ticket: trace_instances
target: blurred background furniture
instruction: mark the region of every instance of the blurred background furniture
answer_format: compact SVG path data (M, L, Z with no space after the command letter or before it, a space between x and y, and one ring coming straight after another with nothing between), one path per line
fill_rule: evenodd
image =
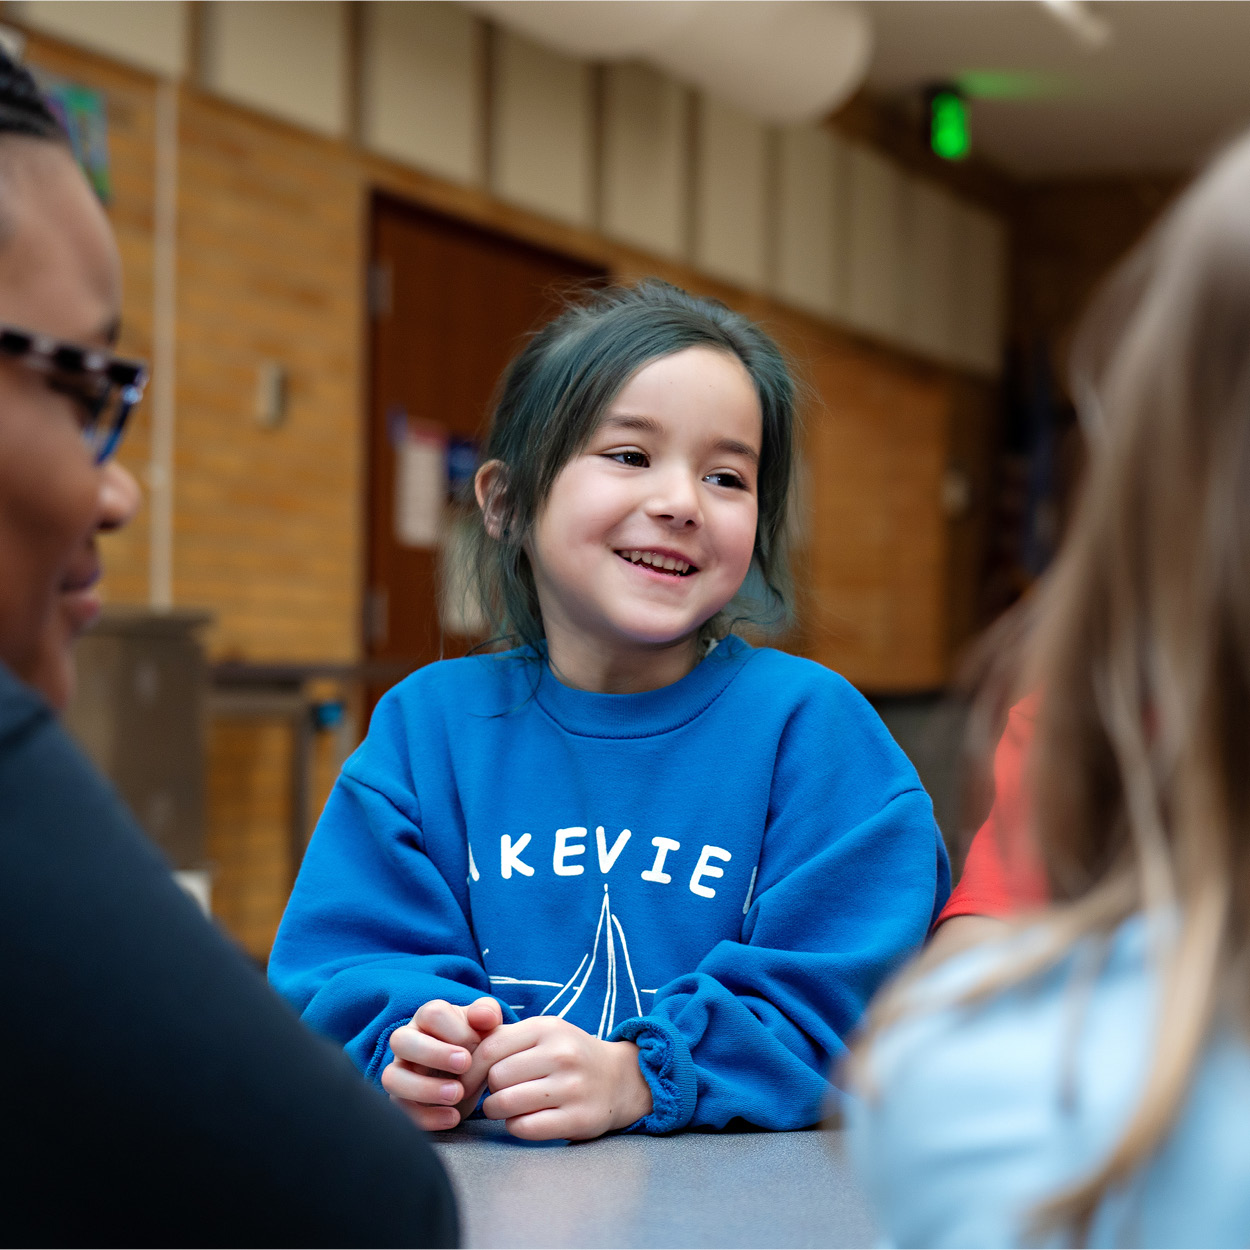
M93 761L112 782L141 825L169 859L183 882L208 911L211 881L205 843L205 752L208 670L200 633L212 620L211 613L194 610L154 611L138 607L110 606L76 648L77 685L65 718L67 727Z

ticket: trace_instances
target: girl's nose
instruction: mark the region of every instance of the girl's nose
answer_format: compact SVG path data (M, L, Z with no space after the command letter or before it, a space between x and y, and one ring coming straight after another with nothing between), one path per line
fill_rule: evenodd
M115 460L109 460L103 467L100 474L98 496L97 528L102 531L118 530L130 521L138 509L141 499L140 489L133 475Z
M697 527L701 522L701 513L697 482L687 472L669 472L659 482L648 509L650 515L655 519L681 527Z

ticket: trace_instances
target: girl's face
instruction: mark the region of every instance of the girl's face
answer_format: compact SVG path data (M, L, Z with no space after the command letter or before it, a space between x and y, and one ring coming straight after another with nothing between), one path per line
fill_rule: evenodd
M696 663L696 631L734 597L749 570L756 536L758 468L762 437L761 411L751 377L736 357L697 346L648 363L623 387L585 448L561 469L536 521L528 549L553 666L571 683L593 689L646 689L678 679Z

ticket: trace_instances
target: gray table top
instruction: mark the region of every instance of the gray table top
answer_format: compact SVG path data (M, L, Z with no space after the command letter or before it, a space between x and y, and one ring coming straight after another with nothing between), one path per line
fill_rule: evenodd
M861 1192L845 1158L841 1132L820 1130L781 1133L685 1133L670 1137L616 1136L583 1143L523 1143L509 1136L500 1124L473 1120L457 1130L431 1136L458 1193L465 1247L830 1247L874 1245L878 1239Z

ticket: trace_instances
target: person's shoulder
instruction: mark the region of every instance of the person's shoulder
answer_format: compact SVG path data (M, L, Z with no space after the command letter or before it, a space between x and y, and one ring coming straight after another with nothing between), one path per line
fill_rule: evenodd
M882 1030L869 1045L869 1057L883 1084L934 1113L964 1105L969 1122L996 1106L1037 1114L1056 1091L1052 1082L1065 1050L1072 1046L1073 1005L1080 1003L1080 1063L1071 1072L1088 1110L1091 1098L1112 1115L1144 1076L1145 1045L1159 987L1142 921L1136 917L1107 937L1087 937L1040 970L1015 978L1011 970L1030 966L1050 939L1044 922L955 954L898 992L899 1021Z
M886 1218L886 1235L902 1244L1018 1244L1031 1209L1107 1155L1146 1083L1160 987L1141 918L1133 918L1110 935L1085 937L1039 971L1025 972L1041 958L1053 938L1045 921L953 956L894 993L889 1020L861 1044L858 1096L850 1105L853 1147ZM982 1230L974 1236L967 1232L969 1219Z
M871 706L849 681L836 671L817 661L771 647L754 647L737 638L736 643L749 652L748 661L744 666L744 672L753 683L771 688L775 693L795 699L813 698L857 713L865 711L872 715Z
M45 701L33 690L21 681L4 665L0 663L0 739L25 730L40 721L52 721L52 713Z

